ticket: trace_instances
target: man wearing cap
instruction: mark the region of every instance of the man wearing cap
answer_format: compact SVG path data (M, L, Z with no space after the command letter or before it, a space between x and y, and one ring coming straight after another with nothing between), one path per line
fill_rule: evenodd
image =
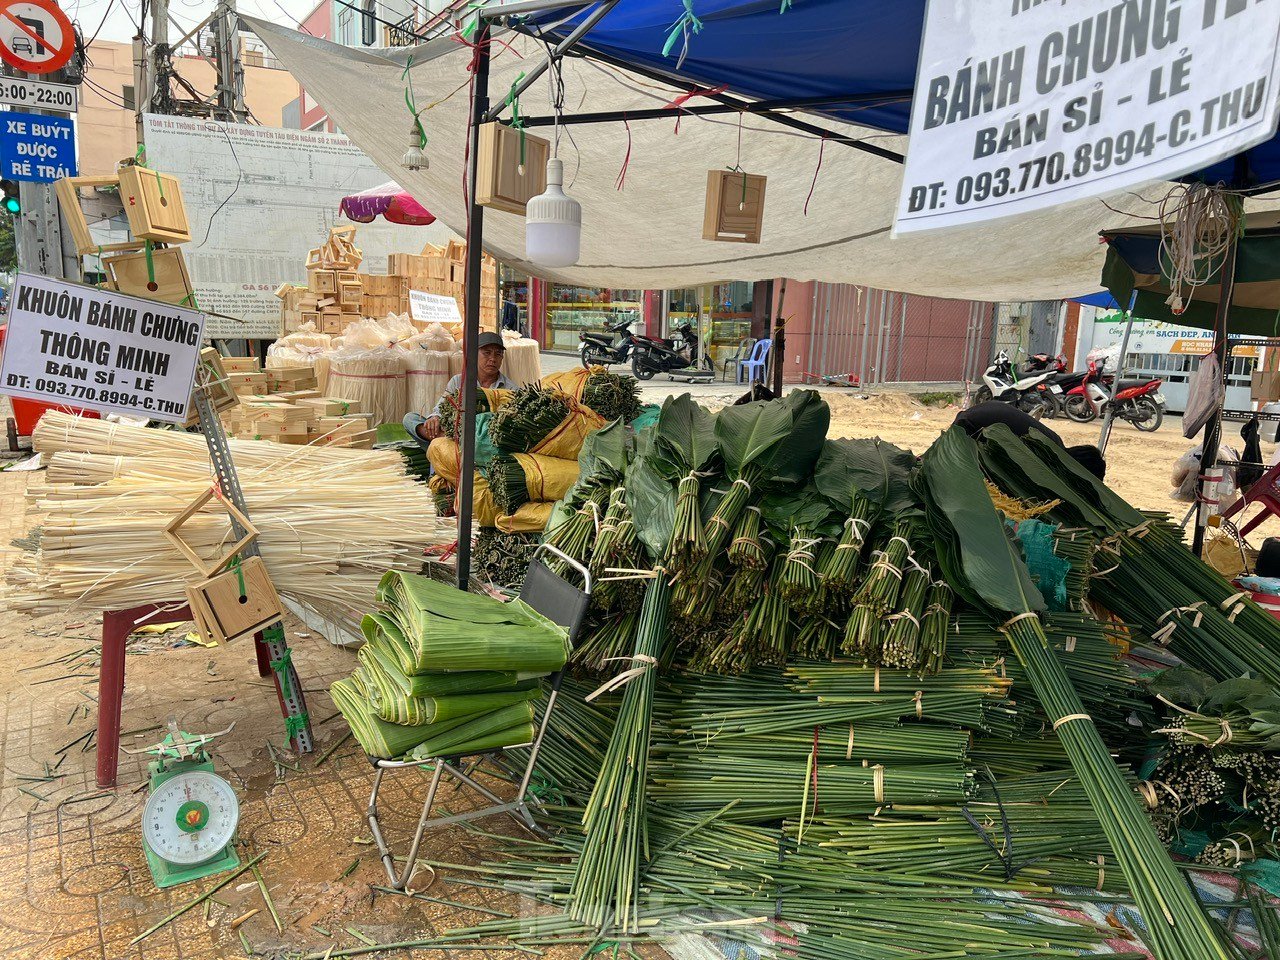
M516 389L516 385L503 376L501 368L505 352L505 347L500 333L484 332L478 338L478 356L477 383L482 388ZM443 395L435 406L430 416L424 418L416 412L407 414L403 421L405 429L425 447L441 433L440 424L441 404L447 401ZM451 378L446 387L446 394L455 393L460 397L462 392L462 373Z

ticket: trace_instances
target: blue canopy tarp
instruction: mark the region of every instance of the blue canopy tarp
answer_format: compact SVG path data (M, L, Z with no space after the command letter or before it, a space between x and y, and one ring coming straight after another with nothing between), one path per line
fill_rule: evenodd
M755 99L835 98L806 111L898 134L907 133L926 5L924 0L795 0L788 6L780 0L691 0L702 30L695 33L681 30L666 56L662 51L686 7L680 0L622 0L580 41L578 47L633 68L649 70L676 82L705 89L727 86L727 92ZM1188 177L1246 190L1280 180L1280 138L1274 138L1235 158L1220 161ZM524 22L530 30L559 40L566 36L597 4L584 4L567 12L564 8L529 16Z

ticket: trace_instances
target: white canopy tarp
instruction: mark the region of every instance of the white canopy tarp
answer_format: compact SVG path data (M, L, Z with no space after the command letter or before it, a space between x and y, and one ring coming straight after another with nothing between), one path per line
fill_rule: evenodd
M584 224L580 264L560 270L533 269L524 259L524 218L490 208L485 211L483 246L498 259L537 276L569 284L634 289L670 289L721 281L783 277L852 283L931 296L998 301L1060 299L1098 290L1104 254L1097 231L1151 221L1169 184L977 226L897 238L890 235L902 174L902 165L790 129L759 116L684 116L675 134L675 111L669 119L563 127L560 154L566 165L566 191L582 204ZM351 141L442 221L461 235L466 230L465 169L472 48L451 37L409 49L361 50L338 45L248 16L246 21ZM707 172L735 166L768 177L762 242L758 244L722 243L701 239ZM684 92L588 59L565 58L563 68L566 113L651 109ZM490 99L500 104L516 79L546 56L546 46L522 35L501 32L492 44ZM400 166L412 124L405 101L406 64L428 139L429 168L414 173ZM906 138L806 116L809 121L902 153ZM550 114L550 82L545 74L520 100L523 114ZM1275 200L1249 203L1249 210L1280 207ZM629 151L630 157L622 187L616 184ZM550 138L550 126L530 131Z

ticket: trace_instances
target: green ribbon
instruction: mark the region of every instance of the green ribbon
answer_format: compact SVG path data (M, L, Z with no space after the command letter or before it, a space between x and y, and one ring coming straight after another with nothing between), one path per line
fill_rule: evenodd
M479 11L484 8L485 4L482 0L477 0L468 4L468 9L476 11L469 22L462 31L462 37L469 41L474 35L479 28L480 18Z
M240 595L243 597L247 595L246 590L245 580L239 555L238 555L230 562L230 568L236 573Z
M406 105L412 117L413 125L419 140L419 149L425 148L427 141L425 130L419 118L420 112L416 106L416 101L412 91L412 84L409 74L413 61L412 55L410 55L403 70L401 79L406 83L404 94Z
M159 172L155 170L155 176L159 192L160 198L163 202L164 198L163 183Z
M269 663L270 667L276 672L283 675L287 669L291 666L292 650L286 646L283 655L277 660L271 660Z
M145 145L140 143L136 149L134 161L136 166L146 167L147 165L145 158Z
M299 734L306 730L309 722L308 714L305 711L295 716L288 716L284 717L285 725L285 747L288 748L292 740L296 738Z
M699 34L703 28L703 22L695 15L693 7L693 0L683 0L684 12L673 24L666 39L662 51L663 56L669 56L677 41L683 37L684 41L684 48L677 63L677 68L681 65L688 51L689 34Z
M155 268L153 258L153 251L154 245L151 240L145 240L144 245L145 257L147 266L148 278L149 285L156 285L155 272Z
M526 158L526 139L525 122L520 112L519 98L515 91L517 86L525 77L523 70L513 82L505 100L505 105L510 105L512 112L511 128L519 131L520 141L520 159L519 164L523 168Z
M779 12L781 14L788 12L791 8L794 0L782 0Z

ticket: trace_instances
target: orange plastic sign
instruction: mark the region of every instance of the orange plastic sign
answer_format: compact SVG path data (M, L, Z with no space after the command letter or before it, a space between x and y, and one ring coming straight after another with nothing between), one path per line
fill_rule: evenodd
M69 19L53 0L0 0L0 59L19 70L36 74L53 73L68 64L75 50L75 34Z

